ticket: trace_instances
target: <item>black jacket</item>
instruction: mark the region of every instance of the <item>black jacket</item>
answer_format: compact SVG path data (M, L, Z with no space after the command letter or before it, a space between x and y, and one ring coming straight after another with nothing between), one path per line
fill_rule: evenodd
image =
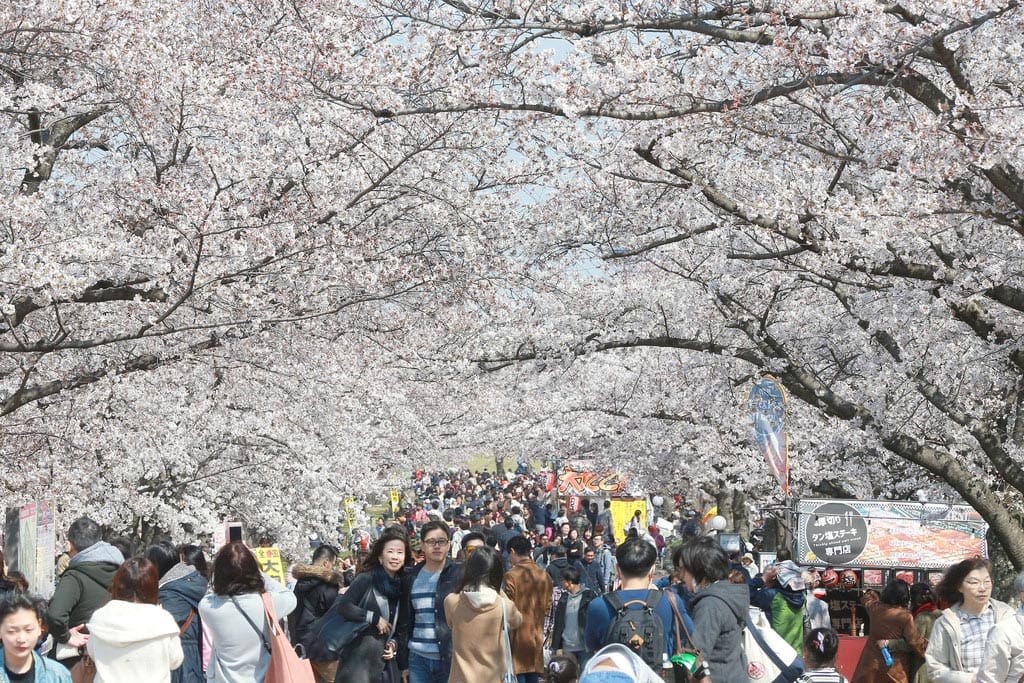
M570 566L568 561L564 556L553 559L549 562L546 568L547 573L551 577L553 586L556 588L561 588L561 571L567 567Z
M297 644L301 642L313 622L328 611L334 602L344 581L343 575L330 568L313 565L299 564L292 567L292 574L297 580L293 591L296 597L296 607L288 616L288 625L292 644Z
M438 579L434 605L435 625L435 632L444 670L450 670L452 651L452 635L446 619L444 607L445 598L456 590L462 578L462 565L446 559ZM409 650L408 645L412 639L415 618L411 602L411 595L414 583L426 563L420 563L406 572L402 579L402 595L403 603L402 610L410 617L402 621L403 637L398 641L405 646L399 649L399 669L404 670L408 669Z
M602 588L600 578L600 570L596 559L589 564L581 560L573 564L581 574L581 583L586 587L598 594L602 593Z
M569 595L568 591L563 591L556 606L552 634L551 646L553 650L561 649L566 617ZM585 635L587 610L591 601L596 598L595 592L587 588L583 588L581 602L578 614L579 633L582 645L585 641Z

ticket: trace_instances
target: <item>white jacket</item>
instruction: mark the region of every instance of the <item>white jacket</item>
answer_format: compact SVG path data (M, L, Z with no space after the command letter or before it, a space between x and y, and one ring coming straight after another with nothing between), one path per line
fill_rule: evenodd
M123 683L127 681L145 681L149 683L170 683L171 671L182 665L183 655L179 635L179 628L172 616L160 606L112 600L94 612L88 623L89 637L86 649L96 662L95 683Z
M976 679L977 683L1018 683L1024 676L1024 615L1019 612L1012 618L1006 619L996 624L989 634L984 657Z
M925 659L928 675L934 683L972 683L974 674L963 670L961 654L961 641L962 637L958 614L953 608L945 609L933 625L925 655ZM1013 609L1004 602L993 599L989 601L995 613L995 624L999 624L1003 621L1013 616Z

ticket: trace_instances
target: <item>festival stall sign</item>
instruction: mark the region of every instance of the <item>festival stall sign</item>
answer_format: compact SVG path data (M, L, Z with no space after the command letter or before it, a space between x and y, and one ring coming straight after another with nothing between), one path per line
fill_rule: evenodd
M986 535L988 526L974 509L968 506L895 501L875 501L803 499L796 503L797 524L796 549L797 560L804 564L845 565L864 568L900 568L942 569L959 560L975 556L987 557Z
M580 496L609 496L621 494L626 490L628 477L619 473L607 472L578 471L567 466L558 476L558 484L557 493L559 497L575 495Z
M4 547L4 555L10 571L19 571L25 576L31 593L47 598L53 595L55 584L55 528L52 505L44 501L39 501L16 507L6 509Z
M282 586L286 585L286 574L279 547L257 547L252 550L258 562L261 572L280 582Z

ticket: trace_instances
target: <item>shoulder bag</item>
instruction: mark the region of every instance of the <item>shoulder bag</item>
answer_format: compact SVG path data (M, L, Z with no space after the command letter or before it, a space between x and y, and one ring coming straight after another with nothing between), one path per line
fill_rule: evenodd
M316 662L332 662L343 658L347 650L371 624L365 621L353 621L345 618L338 609L341 602L345 599L344 594L339 594L327 612L313 622L302 640L302 644L309 659ZM375 601L374 590L370 588L357 605L367 610Z
M391 621L388 642L395 642L395 656L384 662L384 668L381 675L380 683L402 683L402 679L400 671L398 667L397 650L397 642L394 638L398 624L399 617L401 606L401 598L397 603L393 620Z
M704 661L703 655L694 645L692 639L675 601L674 591L670 588L665 591L665 597L668 601L673 613L674 631L674 644L673 653L670 659L675 683L690 683L696 680L695 674L703 667ZM684 647L681 637L681 633L685 633L687 647Z
M300 659L281 629L274 612L270 596L265 591L261 596L264 608L264 614L270 634L269 639L240 606L233 595L231 601L258 635L266 652L270 654L270 663L264 683L316 683L309 660Z
M501 679L501 683L516 683L517 679L514 669L514 664L511 650L509 629L507 619L505 601L503 597L499 594L497 598L501 604L502 614L502 622L501 626L504 652L505 671Z
M748 664L748 676L750 681L777 683L792 683L803 675L804 663L793 647L786 641L772 630L763 613L759 611L757 622L753 621L748 613L745 620L744 649Z

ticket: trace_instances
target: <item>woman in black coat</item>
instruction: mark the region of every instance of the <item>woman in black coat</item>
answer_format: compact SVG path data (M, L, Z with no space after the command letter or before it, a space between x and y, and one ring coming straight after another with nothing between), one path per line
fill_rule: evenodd
M336 608L345 620L369 624L341 656L334 683L378 683L387 665L397 673L397 649L406 645L398 642L400 632L399 622L413 616L398 613L401 600L401 571L412 562L412 554L407 535L400 529L390 526L374 543L360 573L356 575L351 585L336 603Z

